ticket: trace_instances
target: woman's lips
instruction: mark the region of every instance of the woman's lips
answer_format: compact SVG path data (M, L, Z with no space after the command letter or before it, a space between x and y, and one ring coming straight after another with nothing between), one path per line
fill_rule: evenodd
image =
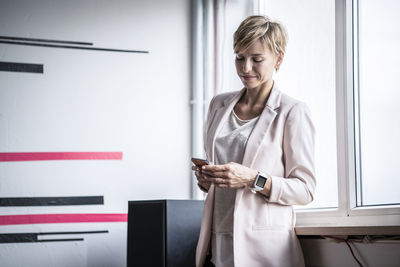
M256 76L248 75L242 75L243 79L246 80L250 80L256 78Z

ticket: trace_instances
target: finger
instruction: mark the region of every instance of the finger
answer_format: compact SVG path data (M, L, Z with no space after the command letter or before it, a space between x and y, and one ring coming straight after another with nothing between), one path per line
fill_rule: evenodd
M198 180L198 184L199 183L203 185L210 185L211 183L211 182L203 180Z
M216 184L217 187L224 188L241 188L245 187L245 185L238 183L223 183L219 184Z
M228 170L229 166L225 164L226 165L205 165L201 167L202 171L211 171L209 172L223 171Z
M198 183L198 188L199 186L200 190L206 193L207 193L207 191L205 187L203 187L205 186L200 183Z
M198 167L193 165L191 169L194 171L199 170L199 168Z
M228 182L226 178L222 177L214 176L207 175L203 173L201 173L204 179L207 181L214 183L226 183Z
M200 176L197 180L199 181L197 182L206 183L210 183L210 181L201 177Z
M209 181L211 181L215 178L216 178L218 177L214 177L210 175L208 175L202 172L200 172L201 176L205 179Z
M226 171L220 171L212 172L206 171L202 171L202 173L207 175L211 177L219 177L227 179L230 179L231 177L231 173Z
M201 172L197 171L194 173L197 179L201 179L205 180L205 177Z
M206 177L206 181L207 181L217 184L227 184L227 180L223 178L222 178Z

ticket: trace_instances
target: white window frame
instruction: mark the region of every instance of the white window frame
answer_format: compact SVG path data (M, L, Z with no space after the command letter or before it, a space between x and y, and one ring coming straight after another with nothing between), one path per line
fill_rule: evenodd
M360 193L356 186L360 181L359 173L360 173L359 149L358 136L358 122L353 118L358 118L358 66L357 62L358 52L357 45L352 45L358 43L357 36L357 25L358 21L356 9L357 0L335 0L335 40L336 68L336 106L337 146L338 190L338 207L326 209L309 209L297 210L297 227L302 226L332 226L336 227L341 226L357 226L361 227L368 226L400 226L400 205L385 205L362 207L357 207L357 199L356 194ZM318 176L323 176L323 173L317 173L317 184L318 182ZM355 39L353 43L353 36Z

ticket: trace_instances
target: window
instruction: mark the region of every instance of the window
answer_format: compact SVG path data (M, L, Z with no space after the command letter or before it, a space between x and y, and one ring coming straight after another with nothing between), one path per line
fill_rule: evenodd
M317 131L316 144L316 157L317 189L315 201L310 205L298 210L298 226L315 225L355 226L378 225L400 225L400 180L396 175L397 152L400 148L400 120L396 117L400 112L400 105L396 104L400 96L400 92L397 88L396 78L400 72L400 67L397 63L400 59L400 33L395 12L400 6L396 0L375 1L371 0L332 0L328 1L310 0L299 1L291 0L260 0L260 12L281 21L288 28L289 42L284 62L275 79L285 92L307 103L311 110Z
M400 7L400 2L393 0L374 1L370 0L358 1L357 49L358 60L355 65L358 69L355 89L359 89L355 98L358 108L357 133L359 150L358 161L357 206L400 204L400 180L397 176L398 154L400 147L400 121L398 117L400 113L400 106L398 102L400 98L400 92L398 84L398 76L400 72L400 54L399 50L400 44L400 31L397 11Z
M203 43L220 44L209 51L216 51L217 57L208 57L217 62L215 70L217 88L208 85L204 88L235 90L240 86L238 78L232 79L236 71L221 66L234 66L222 62L233 62L231 49L232 35L239 22L247 16L258 12L279 20L288 28L289 41L284 61L275 78L281 90L306 103L310 108L317 131L316 142L316 159L317 189L314 202L304 207L297 207L297 226L331 225L336 226L367 226L400 225L400 179L396 177L397 152L400 148L400 123L396 116L400 111L400 105L395 104L400 97L400 90L396 90L396 77L400 72L397 64L400 60L400 33L395 12L400 5L397 1L353 0L258 0L255 10L240 2L217 2L222 4L214 13L217 24L211 36L217 37L216 42L210 42L210 37L204 36ZM209 18L205 18L204 25L208 25Z

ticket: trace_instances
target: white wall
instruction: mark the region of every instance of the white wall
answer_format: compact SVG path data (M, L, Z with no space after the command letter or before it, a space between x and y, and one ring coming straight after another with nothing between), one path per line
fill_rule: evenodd
M0 72L0 152L123 151L123 161L67 161L0 162L0 197L92 196L104 195L104 205L87 206L35 207L0 207L0 215L72 213L127 213L127 200L148 199L190 199L190 113L189 99L190 91L190 1L181 0L153 1L128 0L108 1L103 0L61 1L42 0L38 1L1 0L0 5L0 35L24 37L93 42L96 47L139 50L148 50L150 54L119 53L0 44L0 61L44 64L44 74L9 72ZM108 234L87 235L84 242L0 244L0 266L124 266L126 261L126 223L71 223L67 224L45 224L0 226L0 233L103 230L110 230Z

